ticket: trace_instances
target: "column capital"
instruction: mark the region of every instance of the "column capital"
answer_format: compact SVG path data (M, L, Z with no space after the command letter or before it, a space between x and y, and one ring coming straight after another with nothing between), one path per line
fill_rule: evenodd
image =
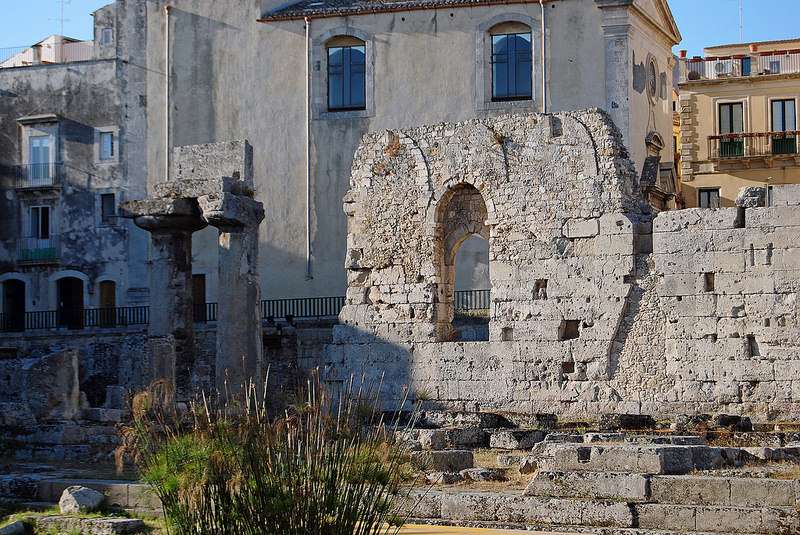
M119 213L121 217L134 219L135 224L141 228L150 232L157 233L186 232L190 233L204 228L207 224L203 220L197 202L193 199L178 198L174 199L149 199L121 202L119 206Z
M202 214L202 218L211 225L217 227L236 228L257 227L265 217L263 204L249 197L242 196L229 193L215 193L198 197L197 201Z

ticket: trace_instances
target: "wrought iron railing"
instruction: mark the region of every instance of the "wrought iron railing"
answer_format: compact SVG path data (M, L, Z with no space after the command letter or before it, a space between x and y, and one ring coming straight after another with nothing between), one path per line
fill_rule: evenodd
M744 54L718 57L694 58L686 60L686 71L684 75L689 80L700 80L704 79L711 80L732 77L758 76L762 75L796 73L800 72L800 50L788 50L790 51L763 52L756 55Z
M52 64L91 60L94 59L94 46L93 41L56 41L47 42L27 47L13 47L0 49L0 68L22 67L46 64Z
M36 188L51 187L61 185L62 181L63 164L54 162L36 163L28 164L16 167L15 180L15 188Z
M149 306L141 306L71 310L58 310L27 312L22 315L0 314L0 332L12 332L34 330L100 328L146 325L149 321ZM263 300L260 307L262 319L269 321L285 320L290 321L306 319L331 319L337 317L345 301L344 295L333 297L319 297ZM488 315L490 304L490 290L469 290L454 292L454 306L457 313L477 315ZM194 304L194 321L201 323L217 321L217 303Z
M463 290L454 292L454 310L456 314L463 314L480 316L489 314L491 300L490 295L490 290L485 289L483 290Z
M756 133L752 132L727 134L708 137L708 153L710 159L746 158L751 157L767 157L798 154L798 139L800 131L788 131L784 132L764 132Z
M311 318L319 319L322 318L336 318L344 305L345 300L345 296L336 296L334 297L321 297L282 299L263 300L261 303L261 315L262 319L268 319L284 318L288 320L294 319Z
M47 237L18 237L17 258L18 262L34 263L41 262L51 262L59 259L61 255L60 239L58 235L51 234Z

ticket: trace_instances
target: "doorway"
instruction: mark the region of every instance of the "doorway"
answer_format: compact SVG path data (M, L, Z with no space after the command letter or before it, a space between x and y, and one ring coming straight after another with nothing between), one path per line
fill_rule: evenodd
M6 332L20 332L24 331L25 325L25 283L17 279L11 279L3 282L3 300L2 329Z
M65 277L57 280L58 313L59 327L65 327L69 329L82 329L84 324L83 317L84 302L83 297L83 281L74 277Z

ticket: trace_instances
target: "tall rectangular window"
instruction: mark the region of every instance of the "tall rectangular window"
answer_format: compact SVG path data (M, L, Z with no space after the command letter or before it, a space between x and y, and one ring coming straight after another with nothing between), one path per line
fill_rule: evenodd
M366 103L366 83L365 45L328 48L328 109L333 110L350 110L365 109Z
M698 206L701 208L720 208L720 192L719 188L707 188L705 189L700 189L698 193Z
M31 136L29 139L29 148L28 175L31 185L36 185L37 182L45 181L49 181L51 177L51 140L50 136Z
M102 132L99 134L100 152L100 160L108 160L114 158L114 136L113 132Z
M41 240L49 239L51 226L50 217L50 206L32 206L30 209L30 223L29 227L31 237Z
M109 194L101 194L101 221L104 223L116 223L116 214L115 195L111 193Z
M492 34L492 100L519 100L532 98L532 58L531 33Z
M743 103L738 102L736 103L723 103L719 104L719 131L720 135L740 133L744 131L743 110ZM720 139L720 157L739 157L744 156L744 140L740 136Z
M796 130L796 105L794 99L783 99L771 101L771 128L772 132L784 132ZM792 135L773 135L772 140L772 150L773 154L792 154L797 153L797 143L796 136Z
M112 43L113 36L113 32L112 29L108 28L104 28L101 32L101 44L104 45L108 45Z

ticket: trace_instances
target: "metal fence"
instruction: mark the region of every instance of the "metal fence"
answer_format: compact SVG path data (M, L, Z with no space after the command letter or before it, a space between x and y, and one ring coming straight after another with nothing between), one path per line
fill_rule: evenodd
M456 314L488 315L491 301L490 290L463 290L454 292L454 309Z
M33 330L51 330L118 327L138 325L147 325L149 321L149 306L123 307L70 310L58 310L27 312L22 315L0 314L0 332L19 332ZM260 307L262 320L272 321L283 319L290 321L298 319L331 319L337 317L345 302L345 296L282 299L262 300ZM488 315L490 304L490 290L454 291L454 307L457 314ZM194 305L193 314L195 322L204 323L217 321L218 304L214 302Z
M727 134L708 137L708 154L711 159L759 157L766 157L798 154L798 138L800 131L741 133Z
M689 80L695 80L706 79L711 80L732 77L795 73L800 72L800 51L793 51L768 52L760 53L757 57L743 54L721 57L693 58L687 60L685 74Z
M61 184L61 179L63 175L63 163L49 162L47 163L36 163L19 166L15 168L15 188L37 188L57 186Z

